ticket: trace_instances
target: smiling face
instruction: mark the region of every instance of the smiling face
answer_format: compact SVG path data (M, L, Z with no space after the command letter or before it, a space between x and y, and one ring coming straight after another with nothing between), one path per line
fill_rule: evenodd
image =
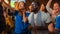
M54 3L52 14L54 15L58 15L60 10L60 7L58 3Z
M58 3L54 3L53 10L58 11L59 11L59 4Z
M19 5L19 9L24 9L25 7L24 3L25 4L24 2L20 2Z
M33 2L32 1L31 7L32 5L32 11L37 10L38 6L37 3Z

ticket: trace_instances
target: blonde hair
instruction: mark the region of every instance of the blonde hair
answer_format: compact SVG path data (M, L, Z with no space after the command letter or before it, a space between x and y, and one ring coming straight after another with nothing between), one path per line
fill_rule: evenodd
M14 3L15 7L15 10L19 10L19 3L17 2Z

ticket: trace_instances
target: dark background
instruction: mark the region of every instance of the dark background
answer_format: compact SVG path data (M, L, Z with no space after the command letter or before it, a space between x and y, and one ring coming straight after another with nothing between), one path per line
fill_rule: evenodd
M27 4L30 5L32 1L36 1L40 3L41 6L42 3L46 5L49 0L26 0ZM60 0L53 0L51 6L52 7L54 3L54 2L58 2L60 5Z

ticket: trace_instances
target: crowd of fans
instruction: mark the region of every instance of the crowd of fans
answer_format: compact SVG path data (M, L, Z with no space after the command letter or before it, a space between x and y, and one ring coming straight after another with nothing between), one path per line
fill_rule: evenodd
M60 4L58 2L56 2L53 4L53 9L50 7L52 2L52 0L49 0L46 6L43 3L40 5L39 2L34 1L30 4L30 6L28 7L28 10L26 6L27 6L26 3L22 1L21 2L16 2L14 3L14 8L11 8L11 6L9 5L9 3L8 4L4 2L4 0L2 1L2 0L0 0L0 34L34 34L35 33L35 34L41 34L41 33L43 34L44 33L45 34L44 32L44 30L47 30L48 31L48 34L60 34L60 12L59 11L60 11ZM43 33L42 33L42 30L43 30ZM39 32L40 30L41 32ZM33 32L35 32L33 33ZM47 34L47 33L46 34Z

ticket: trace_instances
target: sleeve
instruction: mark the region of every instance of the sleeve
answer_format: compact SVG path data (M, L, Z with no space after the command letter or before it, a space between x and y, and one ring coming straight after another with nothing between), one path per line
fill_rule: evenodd
M31 19L29 14L28 20L30 24L31 23Z
M58 17L56 17L56 22L55 27L56 29L60 29L60 16Z
M31 13L26 13L26 17L28 17L30 14Z
M29 18L28 16L29 25L30 23L33 28L34 26L34 13L30 13Z
M47 5L46 7L47 11L51 14L52 13L52 9Z
M48 13L46 17L48 17L46 19L46 23L50 23L51 19L50 20L50 15Z
M28 18L29 23L33 23L33 13L31 13Z

